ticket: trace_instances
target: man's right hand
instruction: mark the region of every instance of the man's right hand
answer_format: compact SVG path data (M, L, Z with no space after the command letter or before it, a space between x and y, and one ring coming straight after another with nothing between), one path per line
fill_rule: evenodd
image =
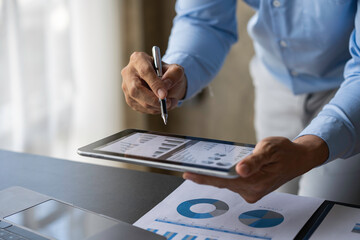
M179 100L183 99L185 97L187 85L187 81L185 76L183 67L176 64L169 64L163 63L163 77L159 78L157 75L153 65L153 58L145 53L141 52L135 52L131 55L129 63L121 72L123 80L122 87L127 104L132 108L137 111L150 114L159 114L160 112L159 98L163 99L167 97L167 106L168 110L174 109L177 105Z

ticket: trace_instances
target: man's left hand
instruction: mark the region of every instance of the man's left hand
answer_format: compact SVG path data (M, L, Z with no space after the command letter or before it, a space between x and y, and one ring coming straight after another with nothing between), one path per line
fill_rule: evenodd
M249 203L254 203L261 199L262 197L275 190L282 185L292 179L300 175L325 162L329 154L327 144L319 137L312 135L306 135L298 138L293 142L283 137L273 137L265 138L257 144L252 154L243 159L235 168L240 177L233 179L228 179L189 173L184 173L183 178L193 181L200 184L212 185L221 188L227 188L238 193Z

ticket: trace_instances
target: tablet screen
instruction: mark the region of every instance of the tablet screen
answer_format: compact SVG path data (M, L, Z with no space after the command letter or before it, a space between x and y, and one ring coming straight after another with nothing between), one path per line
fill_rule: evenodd
M95 149L104 152L122 154L128 157L132 156L159 160L187 165L193 165L222 170L226 170L232 167L252 152L253 147L226 143L222 143L219 141L214 141L198 140L194 138L184 138L140 132L135 132L131 134L120 138L114 141L108 143Z

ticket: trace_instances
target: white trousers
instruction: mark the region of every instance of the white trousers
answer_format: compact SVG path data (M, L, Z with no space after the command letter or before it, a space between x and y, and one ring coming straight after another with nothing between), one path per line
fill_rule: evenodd
M274 77L255 56L250 63L250 72L253 79L255 90L255 124L256 136L258 141L266 137L273 136L283 136L291 140L301 132L311 120L333 96L337 90L308 94L295 95ZM305 174L292 180L278 189L278 191L285 192L307 196L323 198L329 200L338 201L356 204L360 204L360 154L347 159L338 159L329 163L313 169Z

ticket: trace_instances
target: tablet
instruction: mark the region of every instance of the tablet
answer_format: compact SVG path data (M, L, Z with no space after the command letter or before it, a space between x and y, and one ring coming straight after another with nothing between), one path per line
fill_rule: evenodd
M238 176L235 170L235 165L251 153L255 145L201 138L188 136L184 136L133 129L128 129L85 146L78 149L78 154L85 156L93 157L154 167L177 171L189 172L226 178L235 178Z

